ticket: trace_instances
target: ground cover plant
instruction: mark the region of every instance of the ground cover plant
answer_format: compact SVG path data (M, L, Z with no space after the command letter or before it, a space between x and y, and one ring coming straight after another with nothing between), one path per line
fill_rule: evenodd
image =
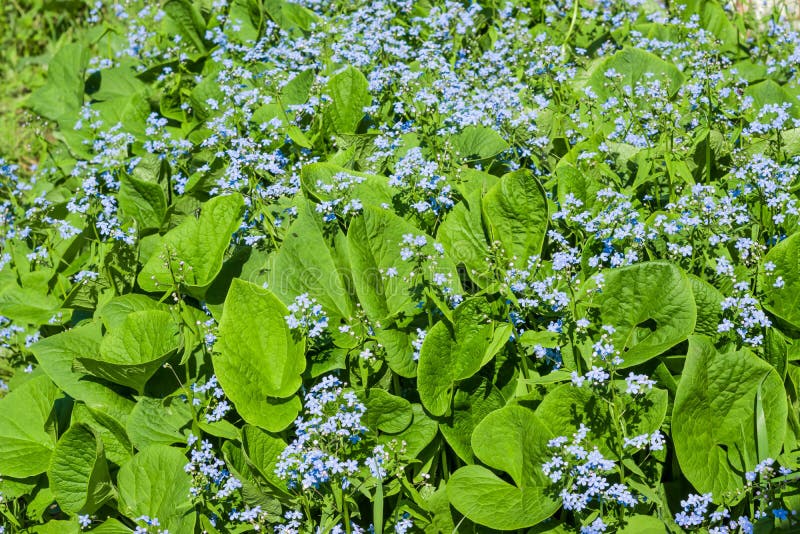
M509 1L131 0L5 8L6 22L50 32L28 52L51 54L45 70L24 71L32 86L5 88L33 119L3 118L23 133L3 143L0 183L0 532L197 533L471 533L505 531L537 533L789 532L800 528L800 237L797 219L800 182L800 35L778 9L765 19L716 1ZM2 67L15 73L18 48L7 48Z

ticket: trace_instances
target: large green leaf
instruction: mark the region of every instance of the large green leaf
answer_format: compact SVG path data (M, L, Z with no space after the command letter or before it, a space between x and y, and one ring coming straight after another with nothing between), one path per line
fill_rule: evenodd
M621 395L616 397L616 413L626 413L625 422L626 436L620 436L612 431L619 423L611 411L607 401L588 387L577 387L568 383L559 386L549 392L535 410L540 421L556 436L569 436L575 433L582 424L591 429L595 438L594 442L606 457L616 456L620 460L617 446L622 438L652 433L660 428L664 421L668 406L668 396L666 390L656 388L646 391L642 402L631 405ZM624 381L616 385L624 391Z
M432 415L441 416L448 411L454 387L457 382L471 377L497 353L509 336L509 331L489 319L487 313L487 304L484 299L474 298L461 303L454 313L454 325L452 331L444 321L437 322L427 334L421 349L418 370L418 390L421 402Z
M454 473L447 485L447 494L452 505L472 521L495 529L510 530L530 527L549 517L559 508L560 502L552 497L547 490L550 484L541 469L541 463L547 459L547 442L553 436L529 409L518 406L508 406L491 413L475 428L472 437L472 446L477 457L489 467L505 472L514 483L510 484L487 468L477 465L465 466Z
M102 441L93 433L89 427L81 424L72 424L60 438L53 452L48 472L50 486L61 509L73 513L93 513L112 497L114 492L106 460Z
M106 335L100 345L98 355L77 356L77 360L87 372L104 379L142 391L145 384L170 354L181 346L181 339L178 326L170 312L158 310L146 310L130 313L121 326Z
M199 52L205 52L206 48L203 39L205 32L206 25L198 7L188 0L169 0L164 4L163 9L167 16L165 23L166 33L169 35L179 34L189 42L193 44Z
M409 275L414 268L411 262L400 261L403 235L410 233L420 233L410 224L393 214L384 210L366 207L362 216L356 218L351 222L347 236L348 249L356 291L363 309L372 320L379 321L393 315L407 314L412 315L415 311L415 304L406 285L402 282L402 278ZM390 279L384 275L390 267L398 270L398 275Z
M286 1L288 0L265 0L262 4L265 11L272 20L282 29L288 31L299 29L306 31L310 30L311 25L316 19L314 12L297 3Z
M28 101L28 105L37 113L48 119L57 120L67 115L73 115L77 120L77 113L83 104L84 82L84 75L89 59L89 50L85 45L78 43L72 43L66 45L58 51L48 65L48 72L47 83L33 93Z
M336 133L355 133L356 129L364 114L363 108L370 105L372 101L368 87L368 82L362 73L355 67L349 66L340 72L332 76L328 85L328 91L333 101L329 109L329 115Z
M752 85L745 89L745 95L753 98L753 108L754 112L761 109L766 105L779 105L790 104L788 112L792 117L800 117L800 102L782 86L770 79L768 79Z
M454 381L452 374L453 360L457 360L457 355L453 356L453 338L445 321L438 321L426 335L420 353L418 372L418 390L421 402L432 415L442 416L449 410L453 393Z
M142 397L133 408L127 422L127 432L133 445L138 449L157 444L170 445L177 443L183 443L187 440L180 429L188 425L192 418L192 410L187 402L178 397L171 397L163 399L157 399Z
M610 336L615 348L620 351L624 367L636 365L655 357L686 339L694 330L697 314L691 283L686 275L676 266L664 261L637 264L606 271L604 287L597 300L600 306L602 321L614 327L616 331Z
M385 390L378 388L370 388L363 396L363 401L367 409L365 415L366 425L371 429L387 433L399 433L406 429L412 421L413 414L411 405L408 400L391 394Z
M35 325L46 325L60 310L61 304L54 296L47 294L47 287L33 288L24 288L14 284L7 284L0 291L0 315L19 323L25 323Z
M89 428L98 440L102 442L106 458L111 462L120 466L131 458L134 448L122 423L109 412L102 410L97 410L89 407L83 403L76 403L73 407L71 418L71 425L81 424Z
M271 266L269 287L287 304L304 292L317 300L327 313L346 318L354 316L354 307L350 293L347 287L347 275L338 262L332 247L335 241L342 242L344 237L339 228L324 228L321 219L313 210L310 204L303 202L298 209L298 217L292 224ZM330 239L325 237L326 232Z
M433 239L390 211L375 207L365 206L363 214L352 221L348 230L347 241L354 285L362 307L371 320L385 324L393 319L415 315L419 311L417 307L420 296L403 280L416 270L415 262L401 260L401 251L404 247L403 235L425 236L427 243L421 250L421 254L435 257L439 256L433 246ZM447 256L437 259L437 272L450 276L454 291L460 292L460 284L455 266ZM397 273L393 278L386 275L390 268L396 269Z
M682 7L681 16L684 20L690 20L696 16L699 17L700 26L713 34L722 44L721 48L726 51L735 53L737 49L739 38L738 32L736 27L729 19L725 9L717 0L679 0L676 5Z
M758 278L758 286L763 293L762 305L769 311L796 328L800 328L800 232L796 232L779 243L766 254L759 269ZM770 262L774 263L775 267L772 273L767 274L762 266ZM778 288L775 284L779 276L783 279L783 285Z
M410 457L417 457L433 440L437 433L438 426L437 422L426 415L423 407L419 404L411 404L412 417L411 424L401 432L397 434L382 433L379 437L379 442L384 443L389 443L393 441L404 443L406 454Z
M464 160L477 160L488 159L508 149L510 145L495 131L490 128L479 126L468 126L460 133L452 138L453 145L458 156Z
M51 412L59 395L59 391L47 376L40 375L29 380L13 390L5 397L0 400L0 473L6 476L22 478L39 474L47 470L51 454L55 444L55 437L47 428Z
M767 448L762 455L775 458L781 451L786 428L788 407L782 380L771 365L745 350L720 354L706 338L693 336L689 338L689 349L683 373L678 386L672 416L672 435L678 460L685 476L700 493L712 492L717 500L726 492L733 492L745 484L744 472L754 468L759 459L757 444L760 438ZM763 412L762 435L757 436L756 398L759 393Z
M437 233L437 239L441 241L450 257L456 262L464 264L472 280L484 286L491 282L491 276L487 273L488 267L486 260L489 256L489 249L484 230L481 209L482 192L478 190L471 192L447 214Z
M134 456L129 462L122 466L117 476L120 510L130 518L135 519L145 515L159 520L161 528L173 532L193 532L196 518L190 494L192 483L191 477L183 468L189 462L180 449L162 445L156 445L144 449Z
M492 241L498 241L503 247L508 258L515 258L522 264L531 256L540 254L543 246L548 225L548 213L547 200L543 188L530 171L523 170L505 174L498 183L491 188L483 199L483 210L486 226Z
M613 83L623 87L628 86L632 88L638 83L645 83L651 80L662 80L666 81L669 93L674 95L683 83L685 77L675 65L660 58L654 54L638 48L626 47L595 65L589 78L588 83L600 97L604 98L612 94L618 94L620 90L612 90L610 81L605 74L612 69L622 76L621 80Z
M722 319L722 308L721 304L724 298L723 294L716 288L707 282L693 275L689 275L689 280L691 284L697 311L697 315L694 332L695 334L713 337L718 334L718 327Z
M166 197L161 186L157 183L147 181L128 175L123 175L120 180L120 187L118 195L118 203L122 213L135 219L140 229L160 228L164 220L167 207Z
M242 430L242 439L243 449L247 458L254 468L269 482L276 488L284 490L287 483L275 474L275 469L281 454L286 447L286 443L281 439L253 425L245 425Z
M201 296L206 288L218 274L222 266L224 254L230 242L231 236L239 227L243 205L243 198L238 194L214 197L203 205L199 218L188 217L176 227L165 234L154 251L149 257L138 276L138 283L146 291L168 291L177 280L192 295Z
M31 349L41 368L58 387L74 399L84 402L89 408L106 414L123 423L133 406L133 402L123 397L108 387L92 379L89 375L74 368L73 363L77 358L89 355L95 357L100 352L101 334L101 326L99 322L94 322L45 338L32 345Z
M451 415L440 420L439 429L450 447L465 463L473 463L475 459L471 439L475 427L490 413L504 406L506 402L500 390L487 378L477 377L461 383L456 390L453 400L453 410Z
M158 309L168 311L170 307L153 299L146 295L134 293L122 295L113 298L96 311L94 315L96 319L101 319L106 328L113 330L121 326L129 314L133 312Z
M243 280L235 279L232 283L225 301L219 329L218 354L214 360L215 371L221 385L245 421L272 431L283 430L293 419L300 407L299 399L293 396L301 385L301 373L305 370L304 341L296 339L283 318L289 314L287 308L271 292Z
M318 199L324 201L331 201L341 197L342 191L336 187L348 182L347 191L350 196L359 200L365 205L379 206L392 203L392 191L385 176L354 171L329 162L318 162L303 166L300 175L303 188L310 198Z

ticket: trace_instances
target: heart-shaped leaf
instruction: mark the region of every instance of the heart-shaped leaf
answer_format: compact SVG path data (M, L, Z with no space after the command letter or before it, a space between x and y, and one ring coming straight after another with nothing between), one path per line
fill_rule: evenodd
M472 446L477 457L488 466L506 473L512 478L514 484L509 484L487 468L477 465L463 467L454 473L447 485L448 498L454 507L472 521L494 529L511 530L530 527L549 517L559 508L560 503L551 496L547 490L549 482L541 469L541 462L546 461L548 440L553 436L529 409L518 406L507 406L489 414L475 429L472 436Z
M699 493L712 492L718 499L726 492L734 492L744 484L744 472L753 469L759 460L757 437L766 445L762 456L775 458L781 451L785 434L788 408L783 382L773 367L747 350L719 354L707 339L693 335L689 340L689 349L682 377L678 384L672 418L672 428L675 451L683 473ZM762 416L762 431L757 431L756 396L761 396Z
M296 339L287 325L285 318L289 313L285 305L269 291L240 279L234 279L225 301L219 328L218 354L214 360L214 369L221 385L243 418L248 422L271 431L279 431L289 425L299 411L300 405L299 398L293 396L301 385L301 374L305 369L304 341Z

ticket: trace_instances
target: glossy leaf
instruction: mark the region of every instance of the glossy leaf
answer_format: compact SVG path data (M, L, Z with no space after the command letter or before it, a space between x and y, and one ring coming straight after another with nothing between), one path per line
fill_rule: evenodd
M284 318L288 313L286 307L270 292L251 283L236 279L232 283L226 299L220 326L219 354L214 360L214 367L220 383L244 419L250 423L272 431L282 430L291 422L299 409L299 400L292 396L301 385L301 374L305 368L304 343L295 339Z
M755 405L757 393L761 391L764 433L761 437L766 443L766 455L775 458L781 451L786 427L787 407L786 397L780 377L771 366L747 350L719 354L707 339L692 336L690 342L685 368L676 393L672 424L676 455L686 477L698 491L720 495L728 491L733 491L744 484L743 471L753 470L758 460Z
M53 452L48 472L49 482L60 508L70 513L93 513L109 499L113 496L114 492L106 460L102 441L85 425L78 424L72 426L61 436Z
M129 462L122 466L117 476L120 508L129 518L136 519L144 515L158 519L162 528L174 532L191 532L194 528L196 516L190 499L191 477L185 472L184 467L188 461L180 449L162 445L155 445L144 449L135 455Z
M21 478L40 474L48 468L52 452L55 446L55 437L48 428L48 424L55 400L58 396L58 390L48 377L41 375L29 380L0 400L0 471L6 476Z
M477 457L490 467L507 473L514 484L508 483L486 468L476 465L463 467L454 473L447 486L448 497L452 505L472 521L495 529L508 530L530 527L552 515L561 505L547 493L549 482L540 468L541 461L546 460L548 439L552 436L531 411L523 407L509 406L491 413L475 428L472 437L472 446Z

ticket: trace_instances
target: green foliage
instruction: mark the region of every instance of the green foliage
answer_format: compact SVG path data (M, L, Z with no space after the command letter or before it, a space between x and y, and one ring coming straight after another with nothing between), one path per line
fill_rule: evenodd
M800 71L796 67L800 36L776 9L768 21L719 1L451 1L175 0L161 1L12 0L0 8L0 129L8 134L0 142L0 533L106 533L465 534L504 531L535 533L772 533L798 528L800 448Z

